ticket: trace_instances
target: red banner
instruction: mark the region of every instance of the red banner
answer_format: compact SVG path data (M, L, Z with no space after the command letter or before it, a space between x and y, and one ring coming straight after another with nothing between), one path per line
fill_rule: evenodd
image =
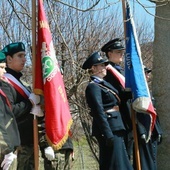
M45 106L44 105L45 113L45 121L46 133L46 137L50 145L55 149L60 149L67 139L69 134L69 130L71 126L72 122L69 106L67 98L64 84L62 76L57 59L56 58L55 52L52 40L52 37L48 22L45 13L42 0L38 0L38 33L37 52L35 62L35 69L34 92L37 94L43 94L44 98Z

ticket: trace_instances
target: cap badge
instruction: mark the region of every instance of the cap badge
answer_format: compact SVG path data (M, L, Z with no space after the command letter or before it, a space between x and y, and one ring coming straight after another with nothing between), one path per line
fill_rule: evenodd
M98 60L99 61L103 59L102 57L99 57Z

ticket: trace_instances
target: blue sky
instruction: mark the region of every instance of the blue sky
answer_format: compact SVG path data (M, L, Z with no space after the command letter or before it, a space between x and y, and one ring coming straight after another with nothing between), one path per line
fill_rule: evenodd
M140 5L136 0L132 1L132 0L130 2L131 8L132 8L135 15L135 16L139 16L137 17L139 18L143 21L144 20L150 22L153 27L154 25L154 16L153 16L155 13L155 4L150 2L149 0L139 0L139 2L143 5ZM145 10L144 8L145 6Z
M155 4L150 2L149 0L129 0L130 2L131 12L134 17L135 24L137 22L143 23L144 22L150 23L151 27L154 27L154 16L153 16L155 13ZM122 0L101 0L99 4L102 5L99 7L103 7L103 5L109 5L109 4L115 8L113 9L119 9L120 14L122 14ZM121 20L122 19L121 17L123 16L120 16Z

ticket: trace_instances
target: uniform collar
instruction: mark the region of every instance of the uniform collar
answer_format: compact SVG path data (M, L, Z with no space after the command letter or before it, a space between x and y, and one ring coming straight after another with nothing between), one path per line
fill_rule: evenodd
M123 68L119 65L112 62L110 62L111 65L120 72L124 71L123 70Z
M21 72L17 72L7 67L6 69L7 73L11 74L12 75L18 80L20 80L20 79L22 75L22 73Z
M96 76L91 76L92 83L93 82L99 84L101 84L106 87L112 90L117 93L119 92L111 85L111 84L104 80Z
M96 83L100 83L104 81L104 80L96 76L91 76L91 80L95 82Z

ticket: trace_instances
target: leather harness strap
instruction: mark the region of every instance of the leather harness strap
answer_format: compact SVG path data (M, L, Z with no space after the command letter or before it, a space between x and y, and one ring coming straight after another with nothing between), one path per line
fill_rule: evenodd
M93 81L91 81L91 82L96 84L100 86L101 87L106 89L114 95L115 95L115 96L119 102L120 104L121 102L121 101L118 95L112 90L100 84Z

